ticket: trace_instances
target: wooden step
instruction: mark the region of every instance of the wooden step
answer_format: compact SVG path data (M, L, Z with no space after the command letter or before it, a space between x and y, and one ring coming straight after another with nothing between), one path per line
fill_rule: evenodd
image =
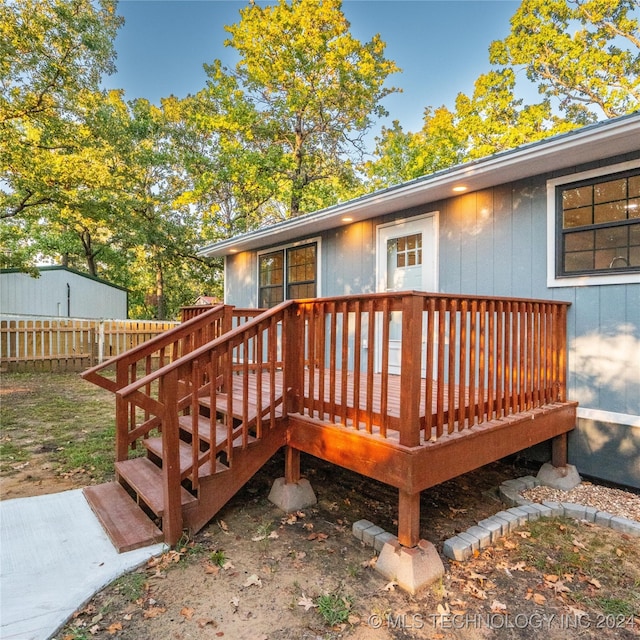
M220 413L227 414L228 412L228 394L224 393L218 393L216 396L216 411ZM242 411L242 400L238 397L234 397L232 418L239 420L243 420L244 418ZM257 407L255 404L249 403L247 409L247 422L251 423L255 421L257 417ZM210 410L211 405L210 398L207 396L199 398L200 405Z
M198 416L198 434L200 439L211 445L211 423L209 418L205 416ZM227 438L227 429L226 425L220 423L216 423L215 428L215 440L216 452L219 452L226 448ZM193 435L193 423L191 415L179 416L179 424L181 429L189 434ZM237 428L237 435L234 439L234 447L242 446L242 433ZM256 438L248 434L247 440L248 444L255 442Z
M180 475L182 481L191 475L192 463L192 446L184 441L180 441L179 448L179 453ZM153 438L147 438L142 441L144 445L150 453L161 459L163 458L162 451L162 437L155 437ZM212 473L210 461L205 462L199 469L199 477L204 477L228 470L228 467L216 459L216 467Z
M159 517L164 517L164 499L162 470L150 460L144 457L140 457L118 462L114 465L118 474L137 494L142 501ZM197 498L188 492L185 488L181 487L181 505L183 509L197 507Z
M122 486L115 481L103 484L87 487L82 490L91 508L102 525L111 541L119 553L151 545L163 541L163 533L135 502Z

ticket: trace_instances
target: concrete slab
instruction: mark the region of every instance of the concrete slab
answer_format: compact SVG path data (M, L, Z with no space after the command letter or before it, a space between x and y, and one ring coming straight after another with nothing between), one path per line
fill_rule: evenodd
M0 501L0 636L4 640L47 640L69 619L69 617L98 591L119 576L143 564L150 558L163 552L166 548L163 543L121 554L118 554L91 510L80 489L56 494Z

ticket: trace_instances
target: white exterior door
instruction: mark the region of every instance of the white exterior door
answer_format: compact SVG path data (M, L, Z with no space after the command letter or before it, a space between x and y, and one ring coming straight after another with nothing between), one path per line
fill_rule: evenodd
M378 226L377 255L377 292L405 291L414 290L436 292L438 284L437 279L437 211L426 215L385 225ZM399 374L401 361L401 314L393 311L391 315L389 342L389 373ZM381 348L376 348L377 369L381 368Z

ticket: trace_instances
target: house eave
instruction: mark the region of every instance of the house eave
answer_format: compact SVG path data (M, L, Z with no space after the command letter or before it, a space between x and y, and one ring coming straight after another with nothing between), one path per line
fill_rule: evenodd
M349 218L349 223L361 221L455 197L454 186L464 186L467 193L543 174L550 174L588 163L640 150L640 111L629 115L602 122L485 158L467 163L363 196L359 198L222 241L202 248L198 255L205 257L218 257L275 245L345 225L344 218Z

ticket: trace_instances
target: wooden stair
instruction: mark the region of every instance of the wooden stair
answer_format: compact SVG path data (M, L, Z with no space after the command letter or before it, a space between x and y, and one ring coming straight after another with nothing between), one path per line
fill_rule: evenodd
M258 413L257 406L250 406L248 423L243 437L243 425L234 425L232 451L228 451L228 429L223 422L227 404L227 394L222 394L216 400L216 419L210 420L208 397L201 402L201 414L197 416L198 466L198 482L194 482L193 468L194 420L192 415L179 415L179 441L180 497L183 528L195 532L202 528L229 499L262 467L285 442L285 429L283 425L274 433L267 432L259 439L247 433ZM163 442L161 436L144 438L142 442L148 455L116 462L115 468L117 481L86 488L85 496L118 551L123 552L158 542L163 540L163 534L156 522L160 523L165 516L163 466ZM211 463L212 447L215 464ZM233 405L242 406L239 400ZM233 469L228 466L231 458Z
M87 487L83 491L85 497L116 549L120 553L157 543L162 542L164 538L162 532L155 524L133 500L120 483L113 482Z

